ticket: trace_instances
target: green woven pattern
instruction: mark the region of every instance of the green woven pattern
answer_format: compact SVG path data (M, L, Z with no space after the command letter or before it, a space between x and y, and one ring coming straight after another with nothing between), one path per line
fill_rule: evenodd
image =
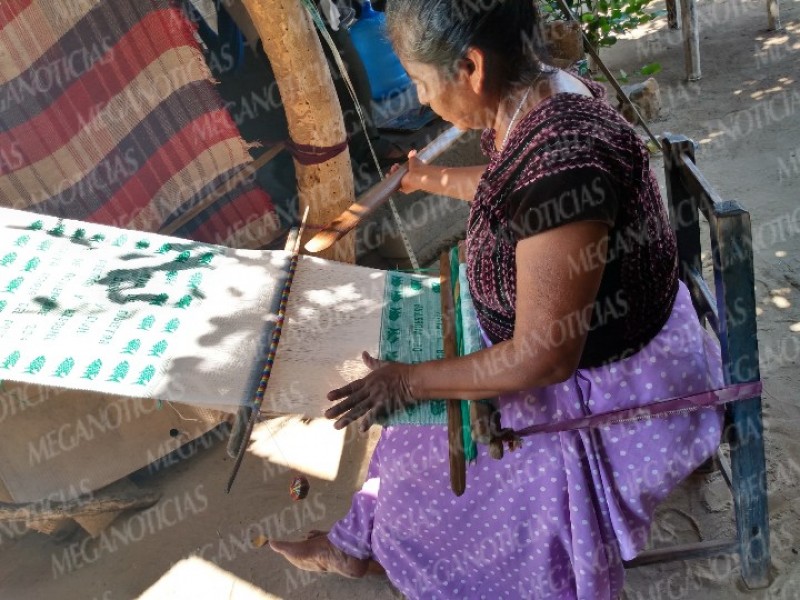
M384 294L384 302L379 353L381 359L413 364L443 357L440 286L438 278L392 271L388 276ZM462 355L480 348L480 334L465 280L461 277L456 250L451 255L451 281L454 288L447 291L452 294L457 292L454 297L456 311L455 324L458 353ZM394 413L384 420L383 425L447 425L446 403L442 400L434 400L415 405L404 410ZM474 460L477 455L477 448L471 436L469 412L469 402L463 401L461 407L463 428L462 432L466 461ZM461 283L456 290L456 281ZM467 310L462 315L462 306Z
M385 288L379 354L381 359L411 364L443 358L440 287L438 278L392 271L387 277L387 284ZM416 405L392 414L384 421L383 425L446 425L447 421L445 401L434 400Z

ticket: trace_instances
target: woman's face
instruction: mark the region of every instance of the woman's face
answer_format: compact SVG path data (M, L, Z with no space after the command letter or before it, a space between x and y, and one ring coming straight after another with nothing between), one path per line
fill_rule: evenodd
M481 91L481 85L476 86L466 67L459 67L453 76L443 75L439 69L429 64L407 60L401 60L409 76L415 84L420 103L429 106L440 116L460 129L481 129L492 126L496 109Z

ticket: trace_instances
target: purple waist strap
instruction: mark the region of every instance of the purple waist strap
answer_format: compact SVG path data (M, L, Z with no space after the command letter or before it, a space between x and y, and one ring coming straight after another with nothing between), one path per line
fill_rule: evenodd
M514 432L519 436L525 436L541 433L552 433L578 429L592 428L625 422L649 419L653 417L666 416L676 413L717 406L731 402L753 398L761 394L762 388L762 381L730 385L723 388L652 403L644 406L601 413L573 419L558 420L530 426Z

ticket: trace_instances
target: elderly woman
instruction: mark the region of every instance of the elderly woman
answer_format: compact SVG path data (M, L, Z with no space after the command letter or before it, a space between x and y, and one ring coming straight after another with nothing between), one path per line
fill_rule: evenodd
M718 358L696 319L687 290L677 278L676 245L644 147L636 134L604 100L601 86L545 65L536 11L532 0L391 0L387 5L387 28L399 57L417 86L420 101L460 128L481 129L489 166L441 169L413 158L402 189L445 193L471 201L466 243L469 286L488 348L468 356L413 365L380 362L365 354L371 374L329 394L330 400L342 400L325 413L339 428L356 421L365 430L381 415L400 406L442 397L474 400L495 397L505 427L515 427L627 408L720 386ZM447 437L443 426L386 427L372 457L367 482L354 497L350 511L327 535L318 534L303 542L273 542L271 546L299 567L359 577L380 565L397 588L410 598L617 598L623 589L623 560L634 557L645 545L654 508L679 482L713 453L720 440L721 415L712 409L655 419L526 438L519 450L493 461L484 447L467 472L466 492L458 498L449 491Z

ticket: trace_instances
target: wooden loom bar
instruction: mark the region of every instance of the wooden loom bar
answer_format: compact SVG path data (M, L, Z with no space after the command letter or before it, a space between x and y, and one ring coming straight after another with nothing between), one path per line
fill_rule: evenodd
M493 406L485 402L470 402L469 406L470 422L472 437L475 442L487 445L491 443L492 439L491 418L492 420ZM465 244L463 241L458 243L458 256L459 264L466 263L465 248Z
M374 211L389 199L391 195L399 189L402 179L408 172L407 161L394 172L365 192L351 205L334 219L330 220L326 226L305 245L305 250L312 253L322 252L339 239L357 226L363 219ZM434 139L418 153L417 158L425 162L434 160L451 146L464 132L454 127L450 127Z
M456 495L460 496L464 493L466 485L466 464L463 439L463 425L460 400L446 399L447 409L449 456L451 488ZM442 332L444 355L447 360L457 357L457 349L455 335L455 310L452 291L449 252L445 252L441 254L440 265L440 273L441 277L440 292L442 307Z

